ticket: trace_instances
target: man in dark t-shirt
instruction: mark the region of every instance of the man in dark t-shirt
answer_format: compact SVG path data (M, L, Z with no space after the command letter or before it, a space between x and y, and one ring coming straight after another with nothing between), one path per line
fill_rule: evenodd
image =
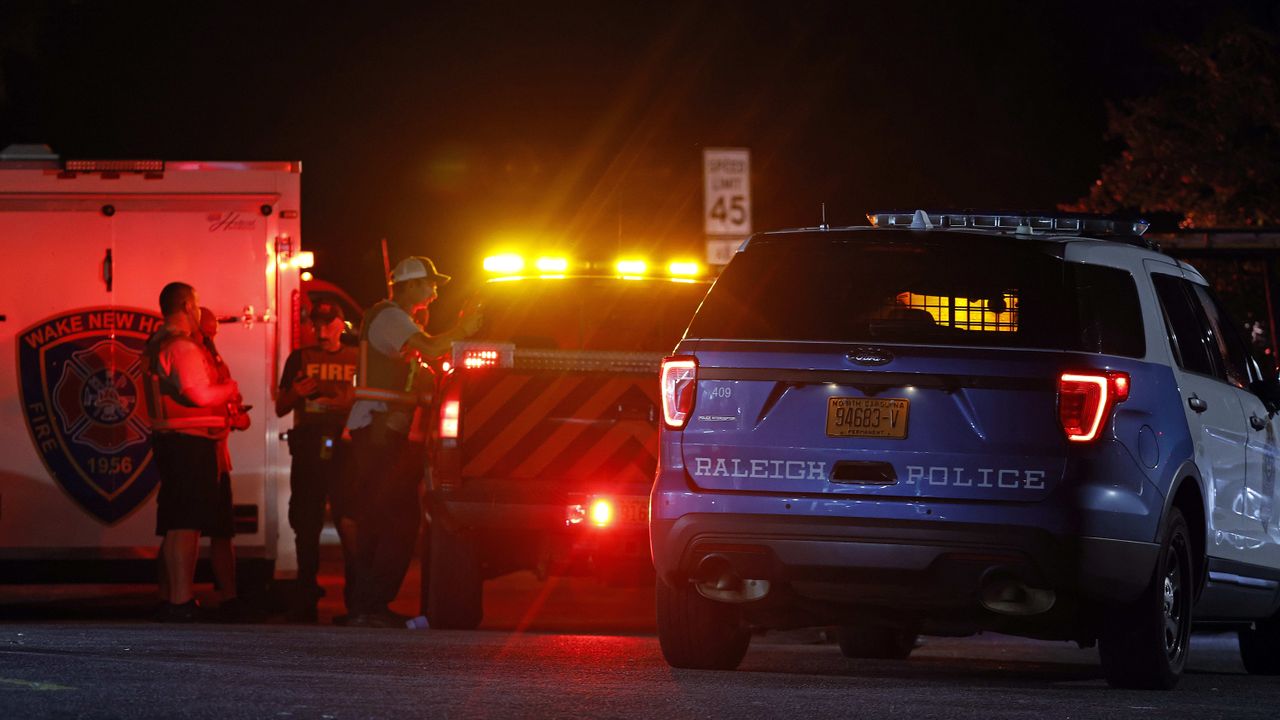
M319 540L325 517L326 499L335 505L335 519L340 499L334 491L341 485L339 476L345 469L346 443L342 439L344 423L353 401L353 383L357 362L357 348L342 345L341 337L346 327L341 307L330 303L316 303L309 315L316 331L317 344L294 351L286 360L276 401L277 416L294 412L294 425L288 435L291 456L291 491L288 518L295 535L298 560L298 591L291 618L310 623L316 621L316 601L323 594L316 580L319 562ZM348 561L354 542L339 524L338 529Z

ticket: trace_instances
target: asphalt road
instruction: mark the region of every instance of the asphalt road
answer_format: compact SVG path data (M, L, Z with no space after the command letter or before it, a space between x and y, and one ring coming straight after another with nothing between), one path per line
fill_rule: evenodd
M487 583L483 629L473 632L345 629L326 622L341 609L339 569L330 564L322 580L329 592L321 606L322 624L313 626L279 624L166 626L145 621L155 589L145 586L0 587L0 720L27 718L362 718L473 717L778 718L1051 718L1280 718L1280 679L1247 676L1240 662L1234 635L1195 635L1190 669L1177 690L1165 693L1108 690L1099 671L1096 650L994 635L962 639L927 638L908 661L849 661L816 630L757 636L740 670L733 672L677 671L664 664L653 631L652 588L609 588L589 580L553 580L542 584L526 574ZM417 609L416 570L407 580L395 609L410 614Z
M160 626L143 623L63 622L0 625L0 717L297 718L531 717L728 718L910 717L915 718L1275 718L1280 708L1280 682L1243 675L1231 635L1196 636L1191 669L1176 692L1163 693L1110 691L1099 676L1095 652L1060 643L1041 643L996 636L930 640L908 661L850 661L829 644L805 643L796 635L758 638L739 672L674 671L666 666L652 636L544 634L496 631L450 632L287 626Z

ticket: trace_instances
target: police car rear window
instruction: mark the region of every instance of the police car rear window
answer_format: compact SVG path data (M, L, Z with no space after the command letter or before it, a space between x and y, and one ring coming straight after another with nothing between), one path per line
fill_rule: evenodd
M1120 269L1066 262L1047 251L1047 244L1006 238L948 237L932 242L852 237L829 240L774 238L756 240L733 260L716 283L689 329L690 338L748 339L849 342L899 342L917 344L1059 349L1140 357L1145 353L1139 303L1132 275Z
M678 342L706 291L706 284L663 280L625 280L618 278L566 278L562 279L530 279L488 284L482 298L485 323L476 339L514 344L518 347L544 349L670 352Z

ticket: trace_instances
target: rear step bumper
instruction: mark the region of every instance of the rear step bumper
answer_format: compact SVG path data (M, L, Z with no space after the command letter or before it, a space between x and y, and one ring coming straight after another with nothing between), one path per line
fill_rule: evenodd
M687 514L673 521L654 521L652 538L655 564L660 575L671 584L688 583L705 557L714 554L726 557L741 578L766 580L815 600L916 608L959 608L975 606L984 582L994 576L1011 577L1030 585L1100 602L1133 602L1150 581L1159 550L1156 544L1086 537L1061 537L1037 528L1011 526L833 518L792 517L728 514Z

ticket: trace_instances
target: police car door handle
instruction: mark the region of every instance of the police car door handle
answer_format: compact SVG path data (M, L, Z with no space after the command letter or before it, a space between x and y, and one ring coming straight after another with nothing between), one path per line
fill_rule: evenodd
M1255 414L1251 414L1249 421L1252 428L1257 431L1262 431L1267 427L1268 420Z
M1198 413L1202 413L1206 411L1208 406L1204 400L1193 394L1188 400L1189 407L1194 411Z

